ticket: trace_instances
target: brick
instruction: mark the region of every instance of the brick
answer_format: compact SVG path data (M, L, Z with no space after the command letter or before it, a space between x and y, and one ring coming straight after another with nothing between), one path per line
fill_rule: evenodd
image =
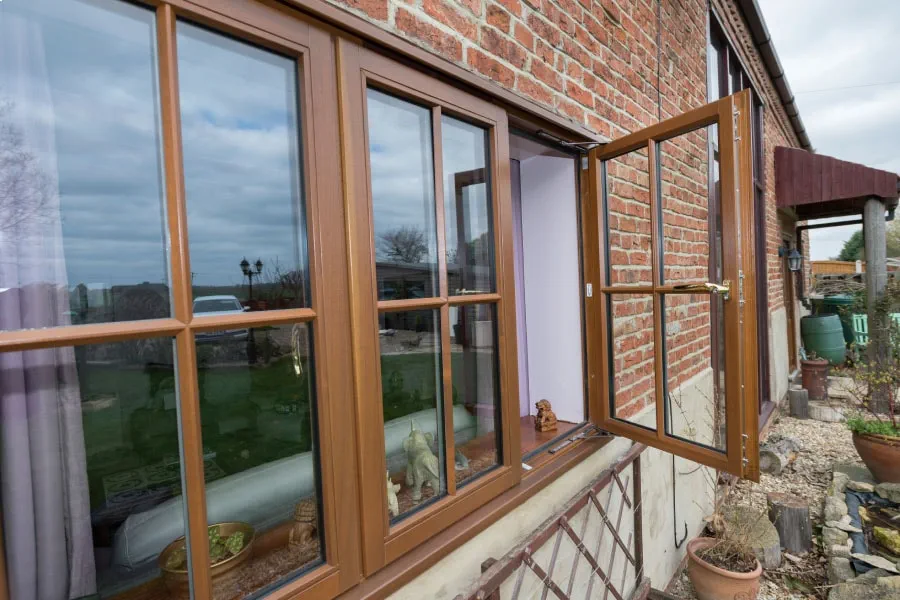
M530 29L523 23L516 21L514 27L514 36L517 41L528 50L534 50L535 39Z
M441 30L435 26L419 18L405 8L398 7L395 17L395 22L398 30L432 48L443 56L451 60L462 61L462 44L456 37Z
M546 84L557 91L563 91L562 78L557 71L542 61L532 61L531 66L531 72L536 79Z
M535 80L523 75L518 75L516 82L516 90L522 93L533 100L545 105L552 105L553 95L552 91L548 88Z
M488 53L493 54L510 63L520 69L525 66L527 57L525 51L510 38L492 27L482 27L481 34L482 47Z
M443 0L423 0L422 6L425 13L441 23L449 27L460 34L473 41L477 41L477 34L478 28L474 23L460 13L456 7Z
M562 33L557 26L547 21L536 13L529 14L527 22L534 34L548 43L553 46L558 46L561 42Z
M488 6L487 13L487 22L494 27L505 33L510 33L511 29L511 17L509 13L500 6L496 4L492 4Z
M386 21L388 16L388 0L334 0L343 5L362 12L373 19Z
M507 87L513 87L515 80L515 73L508 67L504 65L494 58L475 48L469 48L467 52L467 61L475 70Z

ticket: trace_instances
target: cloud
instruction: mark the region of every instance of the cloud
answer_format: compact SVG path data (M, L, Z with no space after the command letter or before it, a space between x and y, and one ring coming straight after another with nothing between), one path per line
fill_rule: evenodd
M776 48L797 99L799 110L813 145L819 153L900 174L900 85L857 87L869 84L900 81L900 54L896 50L895 29L900 20L900 3L890 0L874 0L849 4L838 0L760 0L760 4ZM812 259L823 259L835 256L857 226L810 231Z

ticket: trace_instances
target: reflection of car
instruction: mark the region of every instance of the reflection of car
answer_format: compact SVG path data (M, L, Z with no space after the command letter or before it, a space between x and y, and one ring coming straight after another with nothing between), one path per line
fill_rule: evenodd
M212 296L203 296L195 298L193 302L193 313L197 316L220 316L236 314L240 314L250 309L241 305L240 301L234 295L214 295ZM243 329L225 330L197 333L196 338L198 342L216 340L246 340L249 336L249 329Z

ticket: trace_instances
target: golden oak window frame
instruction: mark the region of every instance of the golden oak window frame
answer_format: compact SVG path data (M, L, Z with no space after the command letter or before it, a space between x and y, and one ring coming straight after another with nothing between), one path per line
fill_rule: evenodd
M602 349L589 356L590 382L599 381L592 396L592 415L598 415L597 424L608 431L717 469L758 481L758 452L756 278L754 258L754 212L752 175L751 100L749 91L745 90L613 141L590 152L588 162L588 228L586 240L594 257L589 280L595 282L593 294L588 299L589 334L594 340L593 347ZM726 450L722 452L684 439L667 432L665 364L663 312L665 295L691 293L662 282L661 202L659 152L659 143L716 124L719 138L721 185L720 203L723 216L723 279L732 281L731 298L724 303L725 337L728 341L725 364ZM647 150L649 183L652 285L615 285L607 281L606 183L604 179L604 163L640 149ZM608 305L613 295L652 295L656 424L653 430L616 418L611 403L612 373L612 316Z
M364 574L372 574L519 482L521 474L518 423L510 424L510 415L517 414L518 393L515 342L515 317L510 205L508 130L506 111L350 41L339 39L338 48L345 183L347 226L351 249L351 304L359 447L360 483L362 491L362 533ZM377 295L373 204L369 160L366 94L370 87L431 109L435 211L437 234L439 291L437 297L379 301ZM448 494L392 526L389 522L385 492L385 447L379 357L378 318L380 312L423 309L441 311L442 400ZM457 489L453 476L453 444L449 308L486 303L495 306L501 429L498 433L500 464ZM494 253L494 291L453 294L448 288L442 159L441 115L449 115L487 129Z
M352 386L343 375L350 367L344 350L350 339L347 331L348 291L343 280L325 282L326 273L347 272L345 240L333 233L343 230L344 217L340 191L337 109L336 61L332 34L303 20L295 12L249 0L231 1L224 15L221 3L214 0L147 0L140 3L155 12L155 40L165 192L167 255L172 310L170 318L65 326L33 330L0 331L0 352L106 343L143 338L171 337L175 348L182 451L186 521L185 533L189 538L192 597L204 600L212 597L207 524L207 508L195 337L196 333L264 325L307 324L312 332L315 375L316 456L319 464L324 553L324 561L277 583L278 587L267 594L268 598L302 597L334 597L359 582L358 514L355 502L347 500L358 496L355 478L346 475L355 472L355 440L342 435L351 406ZM215 34L229 36L290 58L297 64L298 108L311 296L309 307L221 316L193 316L192 293L178 80L177 24L181 20L204 27ZM6 592L5 574L0 568L0 583ZM0 562L6 549L0 546Z

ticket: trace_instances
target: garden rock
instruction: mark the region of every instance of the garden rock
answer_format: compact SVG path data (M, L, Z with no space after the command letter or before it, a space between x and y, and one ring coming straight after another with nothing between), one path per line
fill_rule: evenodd
M831 556L840 557L850 559L850 549L848 546L841 544L831 545L829 552L826 553Z
M831 527L823 527L822 532L823 547L828 548L837 545L845 546L849 538L849 534L842 530Z
M828 527L831 527L845 531L849 533L861 533L862 530L852 525L849 514L843 517L840 521L826 521L825 525Z
M882 577L887 577L891 575L890 572L883 569L879 569L875 568L857 577L853 580L856 583L874 583L878 579Z
M900 573L893 562L880 556L868 554L851 553L851 558L858 560L874 567L888 571L895 574Z
M840 496L844 494L846 487L851 480L847 474L835 471L832 478L832 482L827 491L829 496Z
M871 483L867 482L851 481L847 484L847 488L853 491L864 493L870 493L874 492L875 486Z
M876 582L875 585L861 584L854 580L849 582L836 585L832 588L828 596L828 600L900 600L900 589L880 584Z
M854 578L856 574L851 564L849 559L840 557L830 558L826 569L829 583L834 584L843 582Z
M889 576L885 577L879 577L877 580L877 585L885 589L894 589L900 591L900 576Z
M770 522L765 514L746 506L735 506L725 509L725 520L731 530L740 533L741 541L751 548L764 568L771 569L779 567L782 559L780 537L774 525Z
M881 483L875 486L875 491L878 495L895 503L900 503L900 483Z
M894 555L900 555L900 531L883 527L875 526L873 532L876 540L891 551Z
M852 463L838 462L834 464L833 469L834 474L840 473L846 475L850 481L874 484L876 483L874 477L866 467Z
M825 498L823 515L825 522L832 521L838 522L842 520L844 516L848 514L848 508L843 499L837 496L828 496Z

